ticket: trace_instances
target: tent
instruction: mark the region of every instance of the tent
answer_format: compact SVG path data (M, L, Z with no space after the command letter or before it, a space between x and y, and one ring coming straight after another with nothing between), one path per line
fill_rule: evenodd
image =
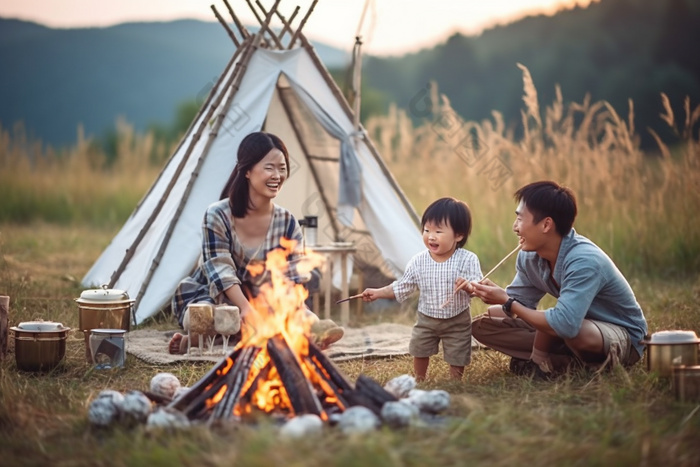
M251 132L262 130L277 134L287 145L290 155L290 175L275 203L287 208L299 219L311 214L319 217L318 242L352 241L358 250L353 257L355 267L380 271L388 277L399 277L411 257L423 248L417 214L391 174L362 127L355 124L352 110L301 30L313 6L293 34L290 25L299 8L288 21L277 10L279 0L267 12L262 8L261 28L254 34L243 27L230 6L226 4L239 32L235 34L214 10L237 46L235 53L209 94L194 121L155 182L117 235L81 281L86 287L108 284L110 288L125 290L135 299L135 320L137 325L167 306L179 281L193 271L201 251L201 223L207 206L220 199L221 192L236 162L237 149L242 138ZM269 24L274 15L285 25L281 33L275 33Z

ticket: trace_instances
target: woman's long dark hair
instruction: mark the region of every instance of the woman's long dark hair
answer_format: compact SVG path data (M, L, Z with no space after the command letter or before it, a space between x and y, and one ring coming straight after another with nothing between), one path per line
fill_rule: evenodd
M288 150L280 138L273 134L265 132L255 132L248 135L241 141L237 154L237 163L219 199L229 198L229 203L233 216L240 218L244 217L250 208L249 182L245 174L258 163L273 149L277 148L283 153L287 167L289 169L289 161Z

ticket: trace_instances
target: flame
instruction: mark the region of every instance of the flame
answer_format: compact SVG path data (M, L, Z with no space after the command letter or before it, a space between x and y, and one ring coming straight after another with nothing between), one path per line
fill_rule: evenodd
M253 310L245 318L242 328L242 338L237 348L252 346L261 348L242 388L239 403L234 406L233 412L236 417L251 413L255 408L267 413L275 411L292 414L294 410L288 393L277 370L271 361L266 345L269 339L280 333L295 356L305 376L317 393L326 397L322 402L344 408L333 389L319 373L328 378L327 372L319 365L319 370L309 356L309 338L311 327L316 318L308 313L304 303L309 294L303 286L289 277L308 277L313 269L323 265L325 256L309 251L301 252L296 241L282 238L280 248L269 252L264 264L251 264L246 269L255 277L268 272L270 280L262 285L258 295L250 300ZM208 409L221 400L226 391L225 386L205 403ZM224 367L216 375L225 375L232 367L234 362L230 357ZM328 415L323 410L320 417L327 421ZM290 261L290 256L294 256L294 260Z
M258 296L250 300L254 311L245 316L245 324L242 330L242 345L264 346L268 339L281 333L296 355L308 355L308 340L304 337L309 335L314 319L308 316L304 303L309 294L302 284L298 284L289 278L289 274L299 277L308 276L314 268L321 266L325 260L324 256L308 251L291 265L288 257L293 254L300 255L300 251L296 250L297 241L281 238L281 247L268 253L264 268L258 264L248 266L248 270L254 277L266 271L270 274L270 280L261 286Z

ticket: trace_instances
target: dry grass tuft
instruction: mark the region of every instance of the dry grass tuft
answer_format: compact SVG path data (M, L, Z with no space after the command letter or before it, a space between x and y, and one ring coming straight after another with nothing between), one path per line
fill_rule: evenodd
M559 87L553 103L545 108L542 122L535 87L527 68L520 66L523 71L526 108L523 112L524 133L521 139L515 138L498 112L493 112L493 118L482 122L464 121L453 111L446 97L434 101L434 117L413 127L407 112L393 107L387 116L371 117L366 126L391 169L419 211L440 196L454 196L466 201L473 211L475 228L467 246L490 264L511 249L515 241L509 227L513 220L512 193L519 187L534 180L551 179L575 189L580 206L576 229L602 246L625 273L669 275L693 274L700 270L700 220L696 214L700 209L700 137L692 133L700 118L700 105L691 112L689 101L685 103L685 125L679 145L669 147L653 132L659 146L658 153L645 153L640 148L634 124L634 107L631 100L626 121L606 102L591 103L588 95L583 102L565 105ZM662 118L675 129L670 99L661 95L666 111Z

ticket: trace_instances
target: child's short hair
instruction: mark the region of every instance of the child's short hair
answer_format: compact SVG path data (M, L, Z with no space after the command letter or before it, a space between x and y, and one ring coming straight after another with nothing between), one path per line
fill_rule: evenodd
M457 248L462 248L466 243L471 232L472 224L471 213L468 205L464 202L451 197L447 197L436 200L429 205L422 216L421 227L424 227L427 222L432 222L438 224L449 224L455 234L463 235L463 239L457 243Z

